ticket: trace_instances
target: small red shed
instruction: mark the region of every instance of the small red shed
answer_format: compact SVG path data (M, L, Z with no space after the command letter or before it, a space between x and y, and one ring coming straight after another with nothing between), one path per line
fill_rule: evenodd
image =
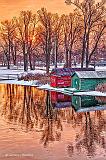
M55 68L57 69L53 69L51 72L50 79L50 85L53 87L60 87L58 88L70 87L71 85L71 78L72 74L76 71L93 71L96 69L92 68Z

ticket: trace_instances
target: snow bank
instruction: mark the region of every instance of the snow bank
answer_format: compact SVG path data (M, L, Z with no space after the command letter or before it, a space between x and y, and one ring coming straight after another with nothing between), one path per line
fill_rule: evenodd
M106 92L95 91L91 91L83 92L85 91L81 92L76 92L76 89L74 88L56 88L52 87L48 84L44 85L43 85L37 88L50 91L62 92L61 93L69 95L84 96L101 96L105 97L106 96Z
M55 91L58 92L69 95L72 95L73 91L71 89L73 88L70 88L70 92L65 89L69 89L67 88L56 88L52 87L48 84L44 85L43 85L37 88L39 89L51 91Z
M101 66L103 67L99 66L96 66L95 69L97 71L106 71L106 66Z
M34 80L36 81L28 81L20 80L22 81L14 80L6 80L4 81L0 81L0 84L13 84L27 86L38 86L38 81Z
M106 96L106 92L94 91L88 91L86 92L78 92L72 94L74 95L76 95L81 96L79 95L83 96L87 95L88 96Z
M23 74L21 75L25 75L29 73L36 74L43 74L47 72L41 68L37 68L34 70L33 71L29 70L26 72L24 72L23 68L17 68L19 69L11 68L13 69L8 69L5 67L0 67L0 75L5 74L14 74L18 75L16 74L20 75Z

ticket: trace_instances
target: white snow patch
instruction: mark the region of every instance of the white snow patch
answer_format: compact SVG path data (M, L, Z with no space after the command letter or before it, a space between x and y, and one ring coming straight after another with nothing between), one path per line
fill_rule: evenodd
M106 66L101 66L103 67L99 66L100 67L96 66L95 69L97 71L106 71Z
M83 90L83 92L79 91L80 92L74 92L77 90L74 88L56 88L52 87L48 84L44 85L43 85L37 88L50 91L54 91L63 93L68 95L72 95L85 96L85 95L88 96L104 96L105 97L106 96L106 92L94 91L88 91L84 92Z
M22 81L14 80L7 80L3 81L0 81L0 84L13 84L27 86L39 86L37 85L38 81L36 80L32 81L28 81L20 80Z
M13 69L8 69L5 67L0 67L0 75L7 74L11 74L9 75L13 74L17 75L21 74L25 74L26 75L28 73L37 74L37 73L42 74L46 73L45 69L44 71L43 68L36 68L36 69L32 71L33 70L29 70L26 72L24 72L23 68L17 68L19 69L11 68Z
M84 96L82 95L93 96L106 96L106 92L94 91L90 91L84 92L85 91L81 92L73 93L73 95L79 95L77 96L81 95Z
M76 90L74 88L70 88L70 91L65 90L69 88L58 88L52 87L48 84L44 84L46 85L43 85L37 88L50 91L54 91L59 92L65 94L72 95L73 91L74 90ZM72 89L72 90L71 91L71 89Z

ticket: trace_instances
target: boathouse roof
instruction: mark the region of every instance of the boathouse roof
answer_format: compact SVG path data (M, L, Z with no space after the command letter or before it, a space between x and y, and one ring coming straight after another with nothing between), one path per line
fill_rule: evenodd
M54 68L51 72L51 75L55 75L64 76L65 75L66 76L70 76L76 71L93 71L96 69L92 68L57 68L55 70Z
M106 71L77 71L72 75L77 74L78 77L83 79L86 78L96 78L94 79L99 78L106 78Z

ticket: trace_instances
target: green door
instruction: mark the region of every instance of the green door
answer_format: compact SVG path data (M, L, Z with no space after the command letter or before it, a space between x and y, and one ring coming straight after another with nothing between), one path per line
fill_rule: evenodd
M75 88L79 90L79 79L74 79L74 84Z

